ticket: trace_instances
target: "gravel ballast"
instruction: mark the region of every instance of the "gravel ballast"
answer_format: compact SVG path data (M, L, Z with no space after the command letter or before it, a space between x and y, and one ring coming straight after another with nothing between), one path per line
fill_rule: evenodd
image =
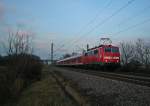
M101 77L93 76L94 75L89 75L82 73L77 72L66 69L58 68L56 68L54 69L60 71L65 78L73 81L74 83L78 85L78 87L81 91L82 95L87 96L91 99L89 100L93 106L150 106L150 87L143 86L131 83L109 79Z

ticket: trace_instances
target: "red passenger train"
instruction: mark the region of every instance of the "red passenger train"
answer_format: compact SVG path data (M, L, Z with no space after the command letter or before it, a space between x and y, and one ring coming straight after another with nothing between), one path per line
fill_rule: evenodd
M100 45L100 46L93 48L89 49L84 53L82 55L74 56L63 59L56 62L57 65L66 66L84 66L97 67L110 65L113 66L119 66L120 64L120 56L119 47L114 46L110 45Z

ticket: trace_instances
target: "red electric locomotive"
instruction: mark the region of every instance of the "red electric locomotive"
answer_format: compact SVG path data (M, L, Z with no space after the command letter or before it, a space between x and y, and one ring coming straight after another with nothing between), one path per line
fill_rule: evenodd
M89 49L84 53L82 55L74 56L67 58L57 61L57 65L78 66L83 66L98 67L106 65L117 66L121 65L120 64L120 55L119 48L115 46L109 45L100 45L100 46Z

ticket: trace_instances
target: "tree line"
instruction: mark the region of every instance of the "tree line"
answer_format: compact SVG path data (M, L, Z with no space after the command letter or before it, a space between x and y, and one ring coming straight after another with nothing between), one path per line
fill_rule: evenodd
M124 67L125 66L131 64L136 66L140 65L142 67L147 69L150 68L150 43L146 43L143 39L138 39L134 42L124 42L120 43L121 59L121 61Z

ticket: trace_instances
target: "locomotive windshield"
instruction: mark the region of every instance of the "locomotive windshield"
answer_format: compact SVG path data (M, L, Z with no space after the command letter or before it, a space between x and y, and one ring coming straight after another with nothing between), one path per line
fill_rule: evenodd
M111 48L110 47L106 47L108 48L105 48L105 52L111 52Z
M107 47L105 48L105 52L107 52L118 53L119 51L119 49L117 48L111 47L113 48L109 47Z
M117 48L112 48L112 52L114 53L118 53L119 51L119 49Z

